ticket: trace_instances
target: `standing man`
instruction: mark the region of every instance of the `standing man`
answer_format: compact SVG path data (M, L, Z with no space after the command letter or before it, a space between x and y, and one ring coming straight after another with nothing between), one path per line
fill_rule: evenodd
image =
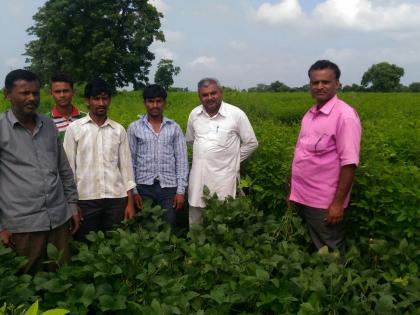
M55 104L47 116L53 120L59 132L60 139L63 143L65 131L70 123L87 115L83 112L82 112L76 107L72 103L72 99L75 92L73 87L74 83L71 78L64 74L57 74L51 78L50 83L50 93L54 100Z
M359 162L359 156L361 137L361 124L356 111L337 97L336 93L340 86L340 71L337 65L327 60L320 60L313 64L308 71L310 82L310 92L316 102L304 116L302 120L300 133L296 145L292 167L291 190L289 199L297 204L298 212L309 227L310 234L314 244L318 249L326 245L332 250L337 249L341 252L345 252L344 223L345 209L348 204L356 167Z
M136 121L130 124L128 131L128 137L131 151L138 194L134 196L139 200L136 203L142 208L142 198L150 198L154 204L159 205L166 210L163 216L164 220L174 228L176 225L176 211L182 209L184 202L185 189L187 185L188 167L187 152L185 139L181 129L177 123L163 116L163 112L166 105L167 92L161 87L155 83L146 87L143 92L143 99L147 114L142 116Z
M80 221L77 209L78 196L72 173L61 143L58 138L58 133L52 121L46 117L36 113L40 100L40 82L38 77L32 72L25 70L14 70L7 75L5 81L4 95L11 104L11 109L4 113L0 114L0 240L6 246L12 247L19 255L24 256L28 259L27 264L23 267L23 271L33 274L43 268L43 262L47 256L47 244L51 243L62 252L63 261L67 261L70 255L69 244L71 233L77 231Z
M198 83L198 94L201 104L191 111L189 116L186 136L187 142L193 144L193 159L189 182L189 220L190 224L202 223L202 212L205 204L202 198L204 185L208 187L211 194L215 193L222 200L229 196L235 197L239 177L240 163L250 156L257 147L258 143L251 125L245 113L240 109L222 101L223 96L222 89L217 79L205 78Z
M108 108L111 102L111 91L108 85L104 80L98 78L89 82L85 87L84 97L89 109L88 115L72 123L67 129L64 141L64 148L72 168L79 193L79 207L81 208L83 220L79 231L76 235L77 240L84 240L87 233L91 231L108 230L125 219L132 219L135 215L133 201L132 190L135 186L130 153L125 129L119 124L107 117Z

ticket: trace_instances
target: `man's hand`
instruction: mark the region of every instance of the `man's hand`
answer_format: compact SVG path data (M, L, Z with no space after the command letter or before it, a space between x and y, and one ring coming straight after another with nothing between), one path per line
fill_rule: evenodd
M13 243L11 239L11 233L10 233L6 230L2 230L4 231L0 231L0 239L3 244L5 247L9 247L13 245Z
M325 219L325 220L327 224L331 224L333 225L339 223L343 220L344 214L344 209L341 205L333 204L335 203L331 204L327 210L327 215Z
M81 217L80 212L77 212L79 213L73 215L70 222L70 231L73 236L76 232L77 232L80 227Z
M133 204L130 202L129 201L125 209L124 214L124 219L126 220L130 220L134 218L136 213Z
M177 210L179 210L183 208L184 203L185 199L184 195L180 194L176 194L174 198L173 205L171 206Z
M133 194L134 204L134 206L138 209L143 209L144 206L142 197L138 194Z

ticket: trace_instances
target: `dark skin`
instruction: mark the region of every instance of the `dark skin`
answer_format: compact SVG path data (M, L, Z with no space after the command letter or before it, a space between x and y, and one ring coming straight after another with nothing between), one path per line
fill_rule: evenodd
M144 100L144 105L148 114L147 118L154 131L158 134L160 130L163 119L163 112L166 105L166 100L161 97L157 97L155 98L151 98ZM185 201L185 198L183 194L175 194L173 202L172 207L178 211L178 210L182 209ZM134 202L136 207L143 210L143 202L142 197L138 194L134 194Z
M4 88L4 96L11 104L11 109L18 121L19 121L32 135L36 126L35 116L40 100L40 85L38 81L17 80L14 83L13 87L9 89ZM11 232L4 230L0 232L0 238L2 243L6 246L13 246L11 238ZM80 224L80 217L78 213L72 216L72 217L70 230L73 235L79 228Z
M343 206L346 198L352 186L355 174L356 166L357 165L352 164L348 165L345 165L340 168L339 180L337 188L332 202L327 209L326 214L325 221L327 224L334 225L343 221L345 210ZM313 70L310 74L310 92L313 98L315 99L318 110L322 108L329 100L335 96L340 86L340 82L336 77L335 72L331 69L327 68L325 69Z
M313 98L315 99L318 110L322 108L329 100L335 96L340 86L340 82L336 77L335 72L331 69L327 68L325 69L313 70L310 74L310 92ZM325 220L326 223L333 225L343 221L345 209L343 207L345 199L351 188L355 173L356 166L352 164L353 165L345 165L340 168L339 180L336 192L333 201L327 209Z
M89 115L94 122L99 126L103 125L107 119L107 112L111 102L111 96L104 92L98 95L85 98L85 102L87 103L89 110ZM129 220L135 217L134 200L132 189L127 192L128 201L124 213L124 219Z
M57 109L64 117L69 118L71 114L72 110L72 99L74 95L74 90L69 82L62 82L56 81L58 82L52 82L50 92L54 100Z

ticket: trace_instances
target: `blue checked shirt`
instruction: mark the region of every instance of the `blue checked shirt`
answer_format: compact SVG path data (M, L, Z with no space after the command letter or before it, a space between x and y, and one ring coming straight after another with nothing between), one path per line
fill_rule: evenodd
M128 128L128 138L132 159L136 184L152 185L155 179L159 179L161 187L177 187L177 194L184 194L187 185L188 169L187 151L185 138L179 125L174 121L164 117L159 134L156 134L147 119L147 115L142 115L138 120L130 124Z

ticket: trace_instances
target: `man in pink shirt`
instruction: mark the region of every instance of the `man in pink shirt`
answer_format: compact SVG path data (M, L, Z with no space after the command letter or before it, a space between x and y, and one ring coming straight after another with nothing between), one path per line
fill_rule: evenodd
M289 199L296 204L300 215L308 225L311 237L314 244L318 249L326 245L332 250L337 249L341 252L345 251L344 232L344 223L345 209L348 205L352 185L356 168L359 162L359 156L361 136L361 126L357 111L336 97L336 93L340 86L340 71L337 65L327 60L319 60L310 67L308 73L310 80L310 93L316 102L303 117L300 131L294 154L292 167L291 190Z

